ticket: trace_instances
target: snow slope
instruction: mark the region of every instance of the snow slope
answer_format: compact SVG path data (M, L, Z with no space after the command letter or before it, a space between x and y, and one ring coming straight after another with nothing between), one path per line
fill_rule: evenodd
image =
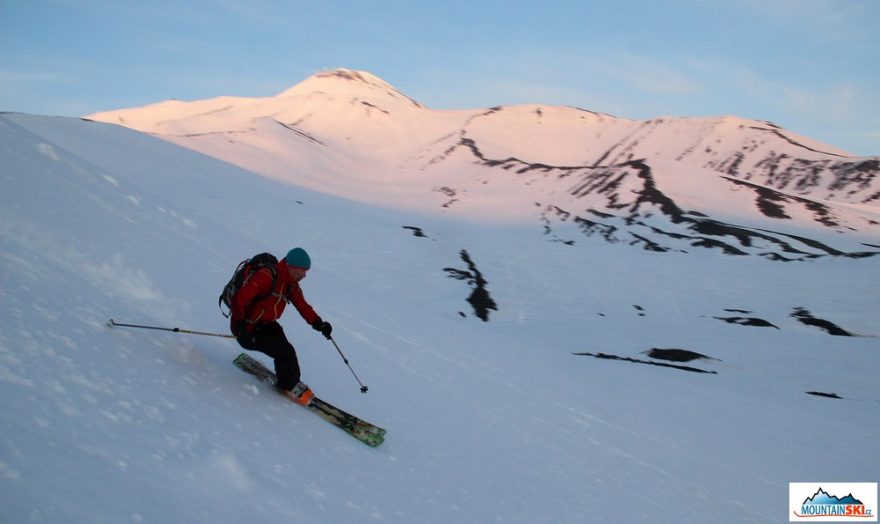
M880 355L876 337L878 257L829 256L783 264L758 256L728 256L717 250L655 252L589 238L568 243L529 220L494 220L486 208L476 217L452 207L420 210L379 207L273 180L130 129L74 119L0 114L0 392L5 403L0 418L0 522L248 522L269 519L302 522L778 522L786 519L789 481L876 481ZM332 347L290 312L282 321L300 356L305 379L322 397L389 429L385 444L372 450L271 391L230 365L239 349L232 340L106 327L106 319L225 332L215 298L236 263L263 249L280 254L296 244L308 249L315 264L303 286L316 310L335 325L335 337L370 392L364 396ZM652 348L689 350L709 357L686 363L649 357ZM802 321L811 316L861 336L836 336ZM876 231L866 226L850 244L880 245ZM320 162L344 158L339 149L300 167L304 174ZM385 94L408 111L421 109L394 91ZM824 235L850 239L850 233L822 229ZM514 196L515 183L501 188Z

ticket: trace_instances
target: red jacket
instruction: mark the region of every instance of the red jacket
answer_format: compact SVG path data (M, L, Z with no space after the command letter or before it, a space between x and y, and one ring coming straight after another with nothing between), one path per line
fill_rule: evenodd
M269 323L277 320L281 317L288 301L292 303L305 321L310 325L320 318L310 305L306 301L298 282L294 282L290 277L286 260L282 259L277 263L275 284L272 288L272 276L269 269L264 268L251 275L246 284L236 293L231 305L231 318L233 322L243 319L247 321L246 330L251 331L255 323ZM264 297L254 302L254 298Z

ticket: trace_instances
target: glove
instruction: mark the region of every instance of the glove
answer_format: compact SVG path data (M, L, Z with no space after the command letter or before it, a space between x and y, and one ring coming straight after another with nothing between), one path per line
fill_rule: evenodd
M323 321L320 317L312 324L313 329L322 333L325 338L331 339L332 325L328 322Z

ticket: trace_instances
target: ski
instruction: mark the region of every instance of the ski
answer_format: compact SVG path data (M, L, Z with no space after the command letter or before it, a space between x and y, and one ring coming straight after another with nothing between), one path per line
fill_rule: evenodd
M386 430L363 420L340 409L317 397L313 397L311 401L306 407L325 420L344 430L355 438L372 447L376 447L383 443ZM275 374L258 361L245 353L241 353L234 359L233 363L242 370L277 389L277 379Z

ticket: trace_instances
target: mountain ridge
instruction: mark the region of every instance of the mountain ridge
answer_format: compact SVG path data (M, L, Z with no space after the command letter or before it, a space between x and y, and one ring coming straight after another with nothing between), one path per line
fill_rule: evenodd
M661 251L709 248L728 254L755 254L781 260L840 254L861 255L865 244L873 244L880 220L880 157L848 157L846 152L796 134L768 122L735 117L667 117L636 121L578 108L532 104L469 110L434 110L424 107L375 75L362 71L339 69L320 72L273 97L247 99L227 97L184 103L169 103L91 115L89 119L125 125L278 180L365 203L424 212L463 214L493 220L529 221L567 243L575 237L556 234L561 217L574 217L584 235ZM580 176L586 190L570 187L570 181ZM687 218L672 209L689 209L698 214ZM656 207L641 205L655 203L660 194L667 204ZM630 193L614 189L624 183Z

